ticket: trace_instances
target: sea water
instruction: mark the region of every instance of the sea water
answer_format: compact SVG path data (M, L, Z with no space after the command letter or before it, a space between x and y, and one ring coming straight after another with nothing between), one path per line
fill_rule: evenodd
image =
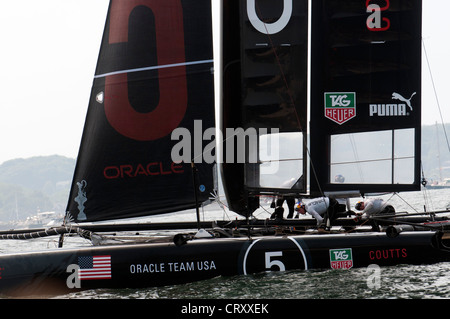
M400 265L376 269L364 268L354 268L347 270L322 270L275 272L243 276L219 277L208 280L186 284L144 289L96 289L53 297L59 299L217 299L250 299L255 300L278 299L409 299L417 298L424 299L450 298L450 263L439 263L431 265ZM405 211L412 213L445 209L450 202L450 189L439 189L393 195L383 195L382 197L395 207L398 212ZM7 240L0 242L0 253L57 248L58 237L50 237L25 241ZM236 216L226 211L217 210L211 211L206 210L201 212L202 218L209 220L228 218L232 219ZM192 211L184 214L150 218L150 220L156 222L190 220L196 219ZM90 246L90 241L77 237L66 237L65 247ZM257 211L258 218L268 218L273 210L267 207Z

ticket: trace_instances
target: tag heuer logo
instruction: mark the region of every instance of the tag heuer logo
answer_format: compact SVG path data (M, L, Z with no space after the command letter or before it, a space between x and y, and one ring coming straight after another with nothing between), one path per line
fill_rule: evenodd
M331 249L329 250L331 267L333 269L349 269L353 267L352 249L350 248L346 248L348 249Z
M337 92L333 93L324 93L325 101L325 117L341 125L348 121L356 116L356 93L342 92Z

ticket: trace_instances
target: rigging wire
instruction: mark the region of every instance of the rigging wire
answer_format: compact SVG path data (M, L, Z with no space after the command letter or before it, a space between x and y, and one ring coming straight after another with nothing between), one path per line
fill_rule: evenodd
M359 173L360 177L361 183L364 183L364 174L361 166L361 162L359 158L359 157L355 140L354 135L355 134L349 134L349 138L353 152L355 157L355 161L358 173Z
M433 89L440 116L442 126L448 150L450 151L450 144L446 130L443 117L441 108L437 92L431 67L428 56L424 39L422 39L422 44L427 65L430 76ZM421 164L423 187L423 193L425 204L424 208L426 209L428 200L430 203L431 209L433 210L432 202L431 201L431 197L428 193L429 189L427 189L426 185L426 181L423 168L423 165ZM439 144L437 147L439 148ZM429 198L429 200L426 199Z
M433 76L431 69L425 44L425 42L422 38L422 43L429 72L430 73L431 81L433 88L437 104L440 115L442 125L444 132L446 138L447 146L450 152L450 144L446 131L443 118L439 100L438 97L436 88Z
M416 209L403 198L401 197L399 193L396 192L395 195L399 198L407 205L413 210L417 213L420 213L416 210L418 209Z

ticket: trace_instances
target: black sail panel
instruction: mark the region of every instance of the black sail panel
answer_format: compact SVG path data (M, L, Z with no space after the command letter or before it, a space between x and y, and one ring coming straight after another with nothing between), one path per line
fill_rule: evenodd
M82 139L67 209L67 213L76 221L98 221L166 213L196 207L193 175L190 160L194 159L197 171L198 201L206 201L214 188L213 175L213 161L204 162L200 153L192 153L203 148L205 143L200 140L195 148L189 140L184 151L187 158L184 162L174 161L171 152L182 141L171 138L173 131L181 128L186 136L194 138L194 128L203 131L214 127L214 101L212 64L212 22L210 0L167 0L163 1L145 0L112 0L109 9Z
M308 27L308 5L306 0L250 0L246 1L226 0L223 4L223 69L222 130L225 138L222 171L222 178L229 205L232 210L245 215L250 214L259 204L257 196L261 194L297 193L306 191L305 137L307 122L307 67ZM243 138L237 129L243 129L246 140L245 148L240 148L239 138ZM288 146L281 150L277 147L285 140ZM232 136L227 130L235 131L237 138Z
M318 195L325 191L358 190L364 193L373 192L418 190L420 186L421 86L421 0L370 0L364 1L314 0L312 4L311 107L311 159L316 176L311 176L311 194Z

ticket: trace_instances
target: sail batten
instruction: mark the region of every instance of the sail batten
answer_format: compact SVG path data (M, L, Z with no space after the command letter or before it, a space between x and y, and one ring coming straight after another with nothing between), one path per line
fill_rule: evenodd
M169 68L184 66L196 65L201 64L211 64L215 61L211 59L209 60L195 61L178 63L166 65L151 66L133 69L121 70L102 74L96 75L95 74L94 79L101 78L108 76L120 74L126 74L130 73L139 72Z

